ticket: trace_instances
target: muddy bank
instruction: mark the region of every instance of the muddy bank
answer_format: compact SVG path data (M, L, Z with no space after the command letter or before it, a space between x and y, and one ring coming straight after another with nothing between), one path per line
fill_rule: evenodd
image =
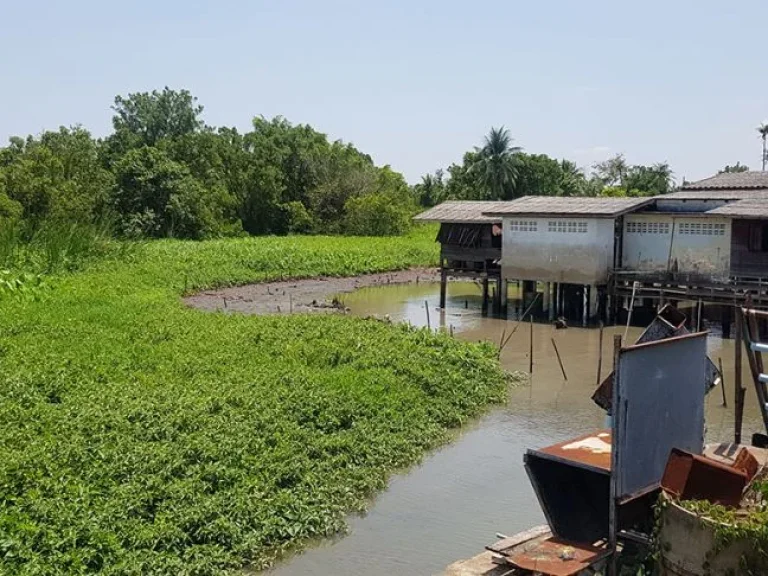
M341 310L344 306L333 300L337 295L352 292L361 288L403 284L417 284L423 282L439 282L440 276L438 269L426 268L416 268L407 270L347 277L320 277L311 279L268 282L215 290L209 290L184 298L184 302L191 307L207 310L223 310L262 315L266 314L324 312Z

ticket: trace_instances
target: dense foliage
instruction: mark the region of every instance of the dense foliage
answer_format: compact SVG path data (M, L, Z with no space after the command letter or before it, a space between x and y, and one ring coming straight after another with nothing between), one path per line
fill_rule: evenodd
M336 233L394 234L404 232L416 207L412 192L402 176L387 167L376 167L371 158L343 141L330 142L325 135L306 125L294 125L281 118L254 118L252 131L242 134L232 128L207 127L200 118L203 108L188 91L164 90L115 97L112 135L97 141L81 126L24 138L14 137L0 152L0 220L22 220L38 227L52 222L82 225L109 222L118 234L129 237L204 238L239 234ZM373 228L355 220L351 214L377 206L387 206L387 216Z
M557 160L544 154L528 154L515 145L507 129L491 128L482 146L466 153L461 164L452 164L445 173L442 169L426 176L413 188L421 206L431 206L446 200L509 200L530 195L565 196L643 196L665 194L674 189L673 172L665 162L650 166L628 165L623 155L619 154L593 166L590 176L570 160Z
M31 270L0 273L0 510L0 573L9 575L110 574L207 575L266 565L287 549L343 529L345 512L365 506L367 497L384 486L389 472L415 462L426 450L447 439L447 431L504 396L504 379L490 347L459 342L446 335L339 315L251 317L186 309L179 298L184 291L272 278L351 274L433 264L437 257L433 228L401 238L282 237L229 239L194 242L164 240L142 243L93 243L69 264L80 271L46 276L40 285L38 271L51 267L43 240L37 248L25 242L8 262L22 263Z

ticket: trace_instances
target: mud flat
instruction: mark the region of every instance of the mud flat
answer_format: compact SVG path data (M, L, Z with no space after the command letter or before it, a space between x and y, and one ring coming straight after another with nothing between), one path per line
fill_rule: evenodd
M303 313L337 311L345 307L334 299L340 294L347 293L363 288L403 284L411 284L439 282L440 275L438 270L430 268L415 268L394 272L370 274L348 277L319 277L310 279L266 282L216 290L209 290L184 298L184 302L191 307L207 310L225 310L260 315L303 312Z

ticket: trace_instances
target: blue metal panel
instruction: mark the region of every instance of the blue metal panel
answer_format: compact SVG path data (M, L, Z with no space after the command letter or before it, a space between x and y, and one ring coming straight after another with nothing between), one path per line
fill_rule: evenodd
M615 414L613 436L615 497L622 499L642 492L658 484L663 474L671 449L675 447L697 454L702 452L704 439L704 406L705 390L701 383L705 378L707 362L706 349L706 333L697 333L623 348L620 353L618 369L618 385L614 387L613 405ZM615 406L620 408L616 414Z

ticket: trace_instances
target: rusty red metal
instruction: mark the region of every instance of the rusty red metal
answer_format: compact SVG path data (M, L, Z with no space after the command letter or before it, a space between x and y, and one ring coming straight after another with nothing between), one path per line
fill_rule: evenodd
M661 483L662 488L670 494L682 500L704 500L714 503L737 508L741 500L743 491L747 483L747 476L746 472L705 457L693 454L677 449L672 449Z
M744 447L739 451L733 464L733 468L744 471L747 478L747 482L750 482L758 472L760 465L758 461L748 448Z
M523 551L514 553L506 557L508 562L516 567L539 574L550 576L573 576L603 560L611 553L608 549L573 542L553 537L539 542L535 545Z
M611 471L611 451L612 439L610 430L601 430L537 450L538 452L564 460L596 468L607 471Z

